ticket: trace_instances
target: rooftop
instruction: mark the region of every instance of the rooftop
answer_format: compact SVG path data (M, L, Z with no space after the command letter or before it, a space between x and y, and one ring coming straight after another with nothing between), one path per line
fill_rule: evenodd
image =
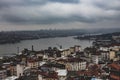
M110 67L116 69L120 71L120 64L112 63L113 64L109 64L108 67Z
M14 80L18 78L17 76L12 76L5 79L6 80Z
M55 71L58 73L58 76L66 76L67 74L67 70L65 69L61 69L63 70L59 70Z

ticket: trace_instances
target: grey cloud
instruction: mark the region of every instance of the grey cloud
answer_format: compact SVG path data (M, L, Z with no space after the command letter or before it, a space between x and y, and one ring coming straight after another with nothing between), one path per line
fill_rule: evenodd
M3 16L5 20L5 21L15 23L21 23L29 21L27 20L26 20L23 18L16 16Z
M0 0L0 20L3 21L10 23L17 24L48 24L63 23L76 22L93 23L105 20L119 20L120 18L120 5L119 7L120 1L118 0L83 0L9 0ZM111 4L112 2L113 4L113 5Z
M16 24L50 24L63 23L75 22L76 20L77 22L81 21L79 22L92 23L96 21L94 18L93 20L89 19L83 17L73 16L66 18L61 17L63 18L59 17L55 16L57 17L51 17L43 19L38 18L34 19L36 18L28 19L20 17L14 16L5 15L4 17L5 21Z
M78 3L80 1L78 0L0 0L0 5L1 7L12 6L25 6L38 5L42 5L49 2L53 2L66 3Z
M113 0L115 1L111 0L90 0L89 2L91 3L89 4L96 5L94 6L99 7L107 10L111 9L116 10L114 9L119 10L120 10L120 0ZM89 0L84 0L84 1L88 1ZM83 0L82 0L82 1L83 1Z
M78 0L47 0L50 1L56 2L69 3L78 3L80 1Z

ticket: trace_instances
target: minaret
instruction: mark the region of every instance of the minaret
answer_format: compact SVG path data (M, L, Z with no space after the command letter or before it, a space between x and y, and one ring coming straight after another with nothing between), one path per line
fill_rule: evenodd
M19 53L19 47L17 47L17 53Z
M32 44L32 51L34 51L34 46Z

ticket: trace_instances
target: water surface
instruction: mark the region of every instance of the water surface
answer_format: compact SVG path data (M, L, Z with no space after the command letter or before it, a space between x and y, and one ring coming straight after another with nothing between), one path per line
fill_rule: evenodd
M79 40L75 39L72 37L58 37L54 38L48 38L33 40L26 40L19 42L21 43L10 44L6 44L0 45L0 55L10 54L17 53L17 47L19 47L19 51L23 50L25 48L31 49L32 44L34 46L34 50L48 49L46 48L50 47L59 47L58 44L61 45L62 45L63 49L66 48L73 47L71 46L77 45L81 45L83 49L84 48L88 46L91 46L92 42L93 41L85 40Z

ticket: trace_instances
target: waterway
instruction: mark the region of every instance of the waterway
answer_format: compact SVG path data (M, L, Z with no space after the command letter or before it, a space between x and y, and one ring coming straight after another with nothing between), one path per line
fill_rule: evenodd
M75 45L80 45L82 48L83 50L86 46L87 47L92 45L92 41L86 40L79 40L75 39L71 36L69 37L62 37L50 38L46 38L34 40L26 40L19 42L21 43L9 44L4 44L0 45L0 56L3 55L1 56L8 54L6 55L13 54L17 54L18 50L18 46L19 47L19 51L22 51L24 48L31 49L32 45L34 46L34 50L37 50L38 51L42 49L47 49L49 47L60 47L57 45L62 45L62 47L63 49L71 47Z

